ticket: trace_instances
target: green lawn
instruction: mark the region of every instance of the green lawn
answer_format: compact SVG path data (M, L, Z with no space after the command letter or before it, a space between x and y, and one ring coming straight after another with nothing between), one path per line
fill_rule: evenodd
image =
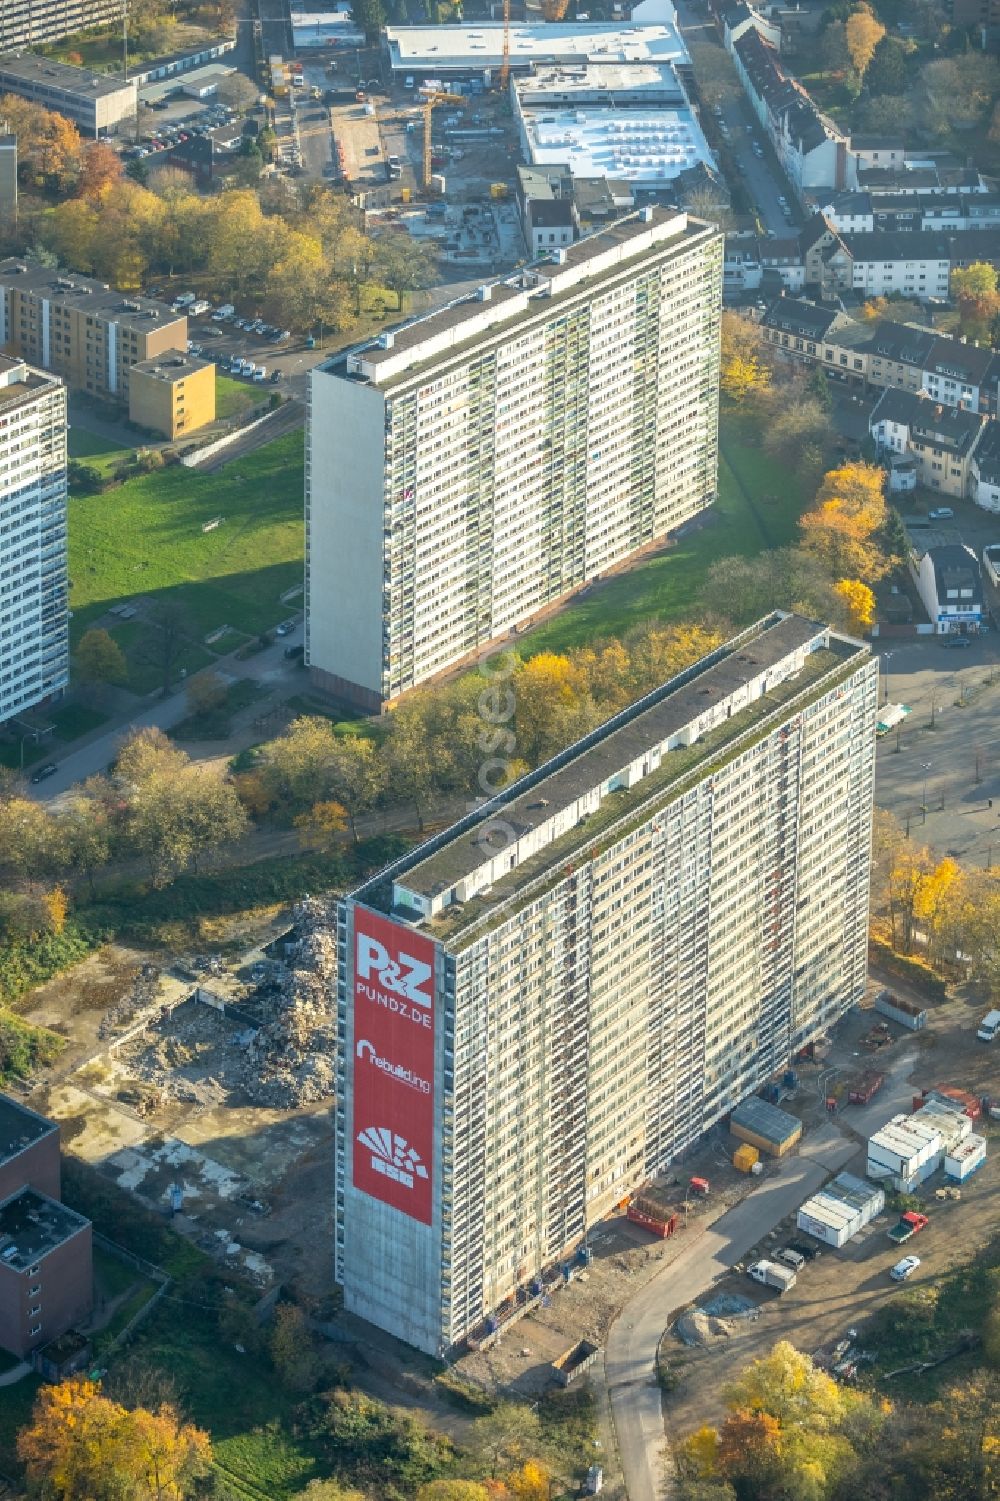
M137 621L131 621L111 627L110 634L125 654L128 672L124 686L134 693L144 696L162 686L162 669L156 662L147 660L144 654L144 646L150 635L150 628ZM180 652L173 671L175 685L182 670L187 676L216 660L206 649L192 642Z
M710 565L721 557L736 554L749 556L794 541L797 520L810 498L796 478L756 447L749 433L732 420L723 422L719 474L719 499L706 516L703 526L683 536L674 546L645 560L635 568L592 587L588 594L520 640L519 651L530 656L544 650L560 652L587 644L601 637L621 635L646 619L676 620L688 618L697 611L700 592Z
M68 433L68 451L70 458L80 460L96 470L107 480L119 466L132 457L134 451L74 424Z
M301 580L303 551L303 438L293 432L209 475L175 466L129 480L108 494L70 499L69 550L74 640L103 616L113 603L142 596L153 601L168 596L180 601L189 619L193 640L224 624L252 635L275 625L288 613L279 596ZM119 640L137 635L136 622L114 628ZM218 517L224 518L214 530L203 533L202 526Z
M216 415L218 419L228 419L262 402L262 389L260 385L255 385L226 376L216 371Z
M268 1501L288 1501L317 1474L314 1456L307 1445L291 1436L292 1411L301 1399L286 1392L263 1361L251 1355L241 1356L232 1345L220 1339L214 1318L188 1306L179 1320L176 1308L163 1301L137 1332L131 1348L148 1356L171 1373L184 1395L184 1405L192 1420L210 1432L220 1473Z

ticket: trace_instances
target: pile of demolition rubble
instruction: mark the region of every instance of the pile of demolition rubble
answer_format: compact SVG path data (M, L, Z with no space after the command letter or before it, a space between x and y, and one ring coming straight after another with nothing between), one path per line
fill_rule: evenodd
M246 1044L243 1086L255 1104L287 1109L319 1101L334 1094L335 1075L337 954L335 903L309 897L293 909L297 941L288 966L273 980L264 1010L265 1019Z

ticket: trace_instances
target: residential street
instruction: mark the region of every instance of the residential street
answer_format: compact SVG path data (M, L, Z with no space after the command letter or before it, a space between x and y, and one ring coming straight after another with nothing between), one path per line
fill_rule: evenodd
M857 1143L845 1138L829 1123L805 1139L800 1153L789 1159L749 1197L712 1224L627 1303L609 1333L605 1357L605 1370L629 1501L658 1501L663 1494L663 1454L665 1437L660 1390L655 1377L657 1348L672 1311L696 1299L767 1233L857 1152Z

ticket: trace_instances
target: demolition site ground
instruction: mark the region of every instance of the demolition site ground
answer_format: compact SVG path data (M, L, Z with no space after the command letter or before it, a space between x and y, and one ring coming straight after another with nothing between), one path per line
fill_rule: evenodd
M161 974L148 955L112 946L34 994L28 1019L59 1031L67 1043L58 1065L33 1093L30 1103L60 1121L65 1149L188 1233L201 1247L263 1288L281 1280L316 1302L328 1299L332 1288L332 946L322 927L328 914L321 903L306 903L296 911L295 951L285 959L268 949L288 920L261 918L255 947L228 964L220 956L196 956Z

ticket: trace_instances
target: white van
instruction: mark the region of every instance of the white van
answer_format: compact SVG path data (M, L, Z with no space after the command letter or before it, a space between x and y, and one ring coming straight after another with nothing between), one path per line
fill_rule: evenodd
M977 1033L977 1038L985 1042L992 1042L1000 1032L1000 1010L994 1009L987 1013L981 1021Z

